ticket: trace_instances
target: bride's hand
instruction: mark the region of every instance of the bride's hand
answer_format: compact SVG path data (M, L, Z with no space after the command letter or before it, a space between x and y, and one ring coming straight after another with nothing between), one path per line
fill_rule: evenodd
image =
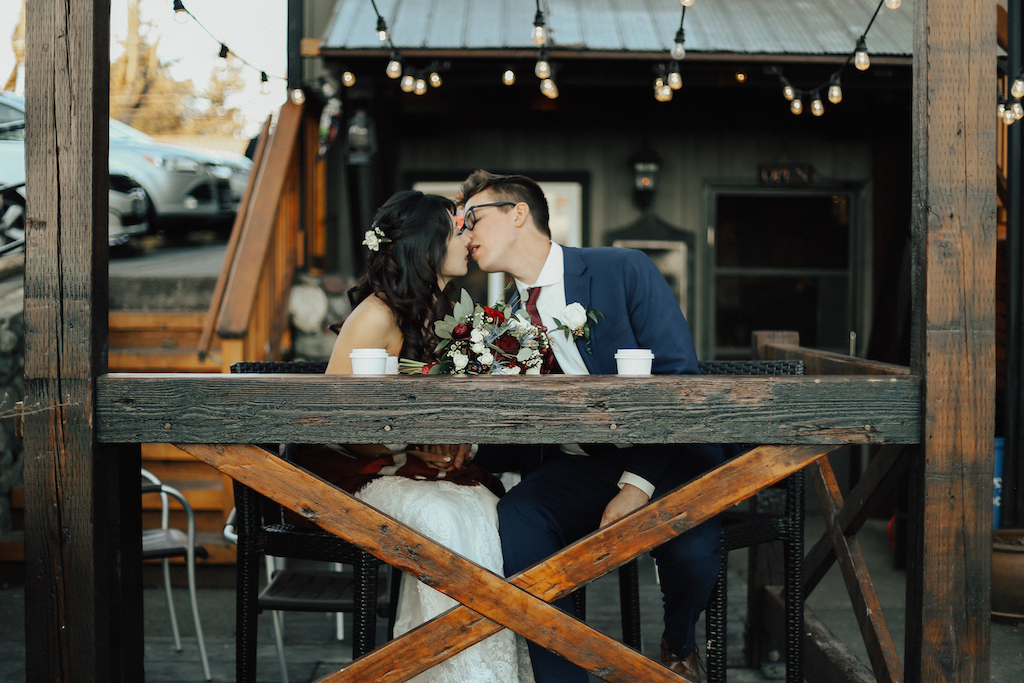
M407 448L406 453L416 456L425 462L428 466L438 470L449 471L460 469L470 461L471 453L471 447L467 444L433 444L429 445L421 445Z

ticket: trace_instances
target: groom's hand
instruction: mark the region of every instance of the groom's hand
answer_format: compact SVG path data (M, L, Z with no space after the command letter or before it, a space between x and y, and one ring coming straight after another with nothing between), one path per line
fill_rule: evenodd
M636 510L649 502L649 496L639 488L627 482L605 508L601 519L600 528L603 528Z
M432 444L430 445L421 445L417 447L407 448L406 452L419 458L432 468L445 471L460 469L470 461L471 446L467 444L442 445Z

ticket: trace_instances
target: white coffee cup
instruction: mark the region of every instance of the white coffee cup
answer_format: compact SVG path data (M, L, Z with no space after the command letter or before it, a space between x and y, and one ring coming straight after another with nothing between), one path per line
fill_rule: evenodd
M382 348L355 348L350 353L350 358L352 366L352 371L354 375L381 375L385 374L388 355L387 350Z
M617 364L617 370L619 375L639 376L651 374L654 355L652 351L648 349L619 349L614 356Z

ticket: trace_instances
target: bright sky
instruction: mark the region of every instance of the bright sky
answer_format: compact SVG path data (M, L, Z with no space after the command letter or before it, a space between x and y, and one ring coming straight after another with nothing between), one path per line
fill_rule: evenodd
M277 77L286 77L286 50L287 4L286 0L183 0L185 6L217 39L212 38L191 20L183 26L174 21L173 0L142 0L140 6L141 21L152 24L153 35L159 36L158 52L161 58L174 64L172 74L182 80L191 78L199 90L208 82L211 70L218 62L219 42L225 43L233 53L252 64L255 68L242 68L247 84L246 90L232 104L239 107L249 121L245 134L254 135L270 112L278 108L286 99L285 82ZM14 68L14 54L9 40L17 23L21 0L0 0L0 88ZM121 53L120 41L124 38L127 27L127 0L111 0L111 59L115 58ZM270 95L261 94L260 70L270 75Z

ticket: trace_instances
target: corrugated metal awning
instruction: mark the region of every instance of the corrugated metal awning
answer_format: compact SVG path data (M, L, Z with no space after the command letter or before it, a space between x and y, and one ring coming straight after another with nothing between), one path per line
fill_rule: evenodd
M686 48L688 53L712 53L787 55L849 55L870 20L878 0L698 0L686 12ZM377 5L388 24L395 45L401 49L517 51L536 48L530 40L536 6L531 0L377 0ZM542 0L551 48L587 52L665 53L672 47L680 16L680 4L675 0ZM321 51L382 49L376 34L376 16L369 0L339 0L321 42ZM913 42L913 0L904 0L900 8L892 11L883 6L867 37L871 55L910 56Z

